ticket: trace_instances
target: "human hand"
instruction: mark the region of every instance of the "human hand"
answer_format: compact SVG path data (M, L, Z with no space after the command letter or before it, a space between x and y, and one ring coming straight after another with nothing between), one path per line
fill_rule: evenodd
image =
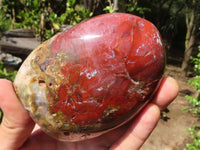
M165 77L162 81L160 86L153 100L145 106L141 112L128 123L118 128L100 136L96 138L78 142L64 142L58 141L50 137L43 132L39 129L33 132L33 129L35 124L30 117L28 113L23 107L17 97L13 88L13 83L7 80L0 79L0 108L4 111L4 116L2 122L0 126L0 150L69 150L86 150L105 150L103 149L117 150L121 149L128 150L135 150L139 149L148 137L155 127L160 117L160 111L167 107L176 97L179 89L177 83L173 78L169 77Z

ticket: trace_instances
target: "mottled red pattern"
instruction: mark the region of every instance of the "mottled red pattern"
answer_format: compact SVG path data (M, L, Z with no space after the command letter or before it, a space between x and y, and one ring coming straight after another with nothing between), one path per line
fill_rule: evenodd
M164 52L161 38L159 33L155 26L146 20L129 14L115 13L117 14L109 14L96 17L82 23L72 28L68 31L59 35L52 43L51 48L52 54L56 56L59 53L65 53L67 57L66 61L60 69L65 79L58 89L58 97L52 110L55 111L61 111L65 114L66 118L76 124L85 125L104 122L108 120L116 119L125 114L130 112L139 102L148 100L157 86L157 84L163 73L164 65Z

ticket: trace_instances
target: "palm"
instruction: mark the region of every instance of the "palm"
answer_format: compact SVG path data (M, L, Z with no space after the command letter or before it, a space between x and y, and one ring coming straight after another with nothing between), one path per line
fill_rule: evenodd
M96 138L91 139L83 141L77 142L63 142L53 139L40 130L37 131L30 137L28 142L24 145L24 149L28 148L29 147L35 147L32 149L41 149L45 150L45 148L48 150L60 150L71 149L75 150L77 149L82 150L80 149L86 150L84 149L91 150L104 150L104 149L106 150L116 141L121 137L125 131L127 127L127 125L120 128L105 134Z

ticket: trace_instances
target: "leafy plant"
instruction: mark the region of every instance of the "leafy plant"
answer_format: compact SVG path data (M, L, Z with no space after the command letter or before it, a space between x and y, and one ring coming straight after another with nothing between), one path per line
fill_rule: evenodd
M13 81L17 73L17 71L9 71L4 67L2 62L0 60L0 78L3 78Z
M114 11L113 7L111 6L106 6L103 10L109 13L113 13Z
M8 8L6 7L2 7L4 6L0 5L0 21L1 19L0 24L0 38L2 33L2 32L7 30L11 28L12 27L12 23L11 16L10 15L5 13L4 10Z
M75 25L80 22L86 19L87 19L93 15L93 13L88 11L89 10L83 7L77 7L75 6L76 2L76 0L68 0L66 5L67 7L65 13L60 16L59 18L58 16L57 22L62 25L62 24Z
M9 71L4 67L2 62L0 60L0 78L3 78L13 81L17 73L17 71ZM1 109L0 110L0 124L3 116L3 113Z
M56 11L53 7L52 1L46 0L27 0L16 2L16 0L9 0L11 1L2 0L2 3L4 7L9 8L5 10L5 14L11 17L12 24L14 28L21 28L32 29L37 37L39 37L43 41L48 39L58 32L59 30L60 32L60 26L64 24L69 25L75 25L80 22L86 19L87 19L93 15L93 13L88 11L81 3L80 1L76 0L67 0L65 4L60 4L62 11L61 15L57 9ZM0 20L1 18L1 12L0 14Z
M128 0L130 1L126 4L127 10L129 13L135 12L141 15L144 15L146 11L147 13L152 11L151 10L151 9L146 7L142 7L138 6L138 1Z
M199 48L199 54L198 52L197 57L191 57L191 59L194 64L194 73L195 75L194 80L190 81L187 82L192 85L193 85L198 94L197 95L196 97L192 97L188 95L185 96L185 97L189 102L192 106L192 109L189 109L189 110L186 108L183 109L189 112L191 112L196 115L197 115L200 120L200 45Z
M197 95L196 97L192 97L188 95L186 95L186 98L192 106L192 108L184 108L185 111L190 112L196 115L198 119L199 122L200 120L200 45L199 48L199 54L198 52L197 57L191 57L191 59L194 64L194 70L195 76L194 80L190 81L189 80L189 84L193 85L198 94ZM186 144L186 149L184 150L199 150L200 148L200 126L198 125L196 125L192 128L188 129L189 133L190 133L190 137L193 139L193 143L190 143Z
M193 143L187 143L186 146L187 148L184 150L199 150L200 148L200 127L195 125L193 128L189 128L188 131L190 133L190 137L193 139Z

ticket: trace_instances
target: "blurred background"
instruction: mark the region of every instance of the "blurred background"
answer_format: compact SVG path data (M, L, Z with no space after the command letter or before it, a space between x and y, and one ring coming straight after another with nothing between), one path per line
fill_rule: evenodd
M190 150L200 150L200 73L200 5L200 0L114 0L0 0L0 78L5 78L13 81L20 66L33 49L37 47L42 42L50 38L57 33L67 29L85 20L98 15L108 13L122 12L137 15L150 21L158 28L162 36L166 52L166 68L165 75L169 75L177 79L180 86L180 93L176 100L165 110L162 112L160 121L156 129L148 140L141 149L146 150L179 150L183 149ZM0 121L4 113L0 110Z

